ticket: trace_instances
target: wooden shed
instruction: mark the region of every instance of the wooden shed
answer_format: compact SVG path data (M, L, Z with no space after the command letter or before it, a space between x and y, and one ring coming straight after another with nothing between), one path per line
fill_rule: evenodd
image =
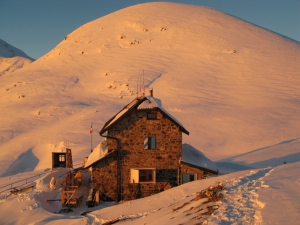
M52 152L52 169L55 168L61 167L66 168L73 168L72 156L71 149L67 148L66 151L67 152Z

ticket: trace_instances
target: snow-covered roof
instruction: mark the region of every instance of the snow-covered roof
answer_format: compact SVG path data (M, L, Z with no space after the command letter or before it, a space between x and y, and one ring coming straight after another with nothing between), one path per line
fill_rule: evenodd
M188 135L188 132L181 123L166 110L163 108L161 104L158 104L155 98L151 96L149 96L145 98L149 99L148 100L152 102L152 105L156 105L160 110L162 112L166 115L172 120L173 120L174 123L178 124L181 128L187 132Z
M102 158L104 158L107 154L108 150L107 146L107 142L106 139L103 139L97 147L95 147L89 156L87 161L84 167L86 168L90 166L94 163L98 161Z
M105 133L111 125L112 125L121 118L132 110L136 108L137 110L152 109L157 109L162 113L167 116L170 120L179 126L182 131L183 132L187 134L189 134L189 133L179 121L169 113L161 106L160 101L152 96L145 96L147 97L141 96L143 97L137 97L114 116L109 120L106 122L100 133L101 134Z
M149 96L145 97L148 99L144 101L136 108L139 109L151 109L158 108L159 106L156 102L154 98L151 96Z
M217 166L200 151L188 144L183 144L182 147L182 162L202 168L207 170L210 171L218 173L218 169Z

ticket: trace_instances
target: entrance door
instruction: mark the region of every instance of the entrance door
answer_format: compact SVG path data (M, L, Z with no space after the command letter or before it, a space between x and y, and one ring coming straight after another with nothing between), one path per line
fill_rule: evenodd
M67 168L66 167L66 153L52 153L53 162L52 163L52 168L61 167Z

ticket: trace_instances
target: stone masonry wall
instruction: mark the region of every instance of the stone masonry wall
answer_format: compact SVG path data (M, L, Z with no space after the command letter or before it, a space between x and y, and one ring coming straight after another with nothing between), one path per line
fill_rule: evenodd
M92 168L92 188L95 190L99 190L101 194L101 200L115 200L117 195L117 156L116 152L114 152L109 155L96 163Z
M120 148L122 152L121 156L122 182L122 191L123 199L126 200L138 198L157 193L172 186L176 186L180 180L180 169L179 160L182 154L182 133L177 126L161 113L157 111L157 120L147 120L147 110L136 110L130 115L121 119L108 130L108 136L116 137L121 139L121 144ZM130 183L131 169L142 169L145 168L156 168L156 183L137 183L139 184ZM144 149L144 136L156 136L156 149ZM109 150L117 149L117 145L116 140L108 139L108 146Z

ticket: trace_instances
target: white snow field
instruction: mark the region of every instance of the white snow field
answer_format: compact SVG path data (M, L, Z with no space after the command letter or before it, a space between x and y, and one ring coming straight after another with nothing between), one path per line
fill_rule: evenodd
M300 218L300 128L300 43L216 10L204 7L173 3L146 3L126 8L85 24L70 34L50 52L26 66L14 71L5 69L0 78L0 188L12 182L38 174L48 172L36 180L33 190L14 196L1 193L0 208L0 224L101 224L117 218L123 224L297 224ZM85 208L84 201L73 213L55 214L61 206L59 202L50 203L46 201L60 196L59 190L51 191L48 186L52 177L60 178L64 170L51 171L52 161L51 153L71 148L74 164L80 164L91 152L91 137L89 130L92 121L94 130L92 148L98 148L102 138L97 134L107 120L136 97L138 78L144 72L146 90L153 88L155 97L161 100L163 108L182 123L191 135L183 135L184 142L199 150L217 164L222 175L204 180L189 183L150 197L107 207L107 203L102 203L95 208ZM217 184L221 182L225 185L223 201L205 203L205 199L197 200L197 192ZM80 215L83 210L100 209L84 215ZM210 215L210 209L217 209ZM3 65L1 60L0 73Z
M0 76L4 74L4 73L8 73L12 72L29 64L34 60L22 51L21 50L14 47L4 41L0 39Z

